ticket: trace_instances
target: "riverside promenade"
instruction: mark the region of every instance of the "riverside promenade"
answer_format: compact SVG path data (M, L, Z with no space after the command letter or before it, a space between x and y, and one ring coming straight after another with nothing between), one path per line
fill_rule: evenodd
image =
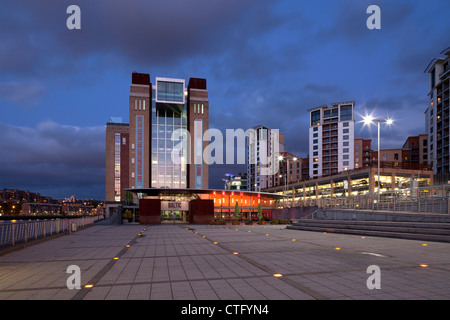
M0 254L0 300L210 300L408 300L433 300L450 299L450 243L433 242L304 231L286 229L284 225L252 226L168 224L147 226L136 224L111 225L98 224L68 235L64 235L6 253ZM78 266L80 271L80 289L69 289L67 280L73 274L68 272L69 266ZM378 279L367 280L376 273L368 272L369 266L378 266ZM379 288L369 289L368 283L379 283Z

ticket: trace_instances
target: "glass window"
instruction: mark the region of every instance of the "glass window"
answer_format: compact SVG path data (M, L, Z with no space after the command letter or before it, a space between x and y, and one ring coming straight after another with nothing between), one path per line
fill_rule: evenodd
M158 100L163 101L180 102L184 102L184 92L183 83L179 82L158 81L157 84L157 92Z
M311 112L311 126L320 124L320 110L316 110L316 111Z
M352 111L353 111L352 105L344 105L340 106L340 121L351 120L353 119Z
M349 135L344 135L343 138L343 140L349 140Z
M332 108L332 116L337 117L339 113L339 112L338 108L334 108L333 110Z

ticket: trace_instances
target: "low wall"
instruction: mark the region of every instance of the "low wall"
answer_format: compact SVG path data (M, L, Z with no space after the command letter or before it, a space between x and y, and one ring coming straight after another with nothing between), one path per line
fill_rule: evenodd
M317 207L316 206L312 206L310 207L297 207L278 209L273 209L272 212L272 219L284 219L295 220L302 219L309 216L310 215L316 211L317 211Z

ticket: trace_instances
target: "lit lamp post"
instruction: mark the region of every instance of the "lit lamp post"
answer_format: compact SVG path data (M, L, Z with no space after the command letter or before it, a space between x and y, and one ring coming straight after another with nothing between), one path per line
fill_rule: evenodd
M279 161L286 161L286 172L285 181L285 185L286 201L288 201L288 193L287 195L288 188L289 172L289 162L290 160L297 161L297 157L292 157L294 158L290 159L286 157L286 160L281 154L278 158Z
M378 152L378 156L377 154L378 162L378 176L377 197L377 205L379 204L380 200L380 148L380 123L386 123L387 125L391 125L393 124L393 120L389 118L384 120L385 119L376 119L371 115L366 115L363 119L364 125L365 125L369 126L375 122L377 123L378 137L377 136Z

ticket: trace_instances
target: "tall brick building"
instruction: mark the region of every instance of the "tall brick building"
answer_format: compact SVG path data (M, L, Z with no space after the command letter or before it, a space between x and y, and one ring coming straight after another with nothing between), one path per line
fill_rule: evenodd
M106 201L111 202L124 200L124 188L169 188L173 189L184 188L207 189L209 176L207 159L203 159L203 151L208 142L204 137L204 133L209 127L209 103L206 79L190 78L186 88L185 79L180 79L156 77L153 85L148 74L133 72L131 80L129 102L129 123L125 123L113 117L106 125ZM177 134L187 132L187 134Z

